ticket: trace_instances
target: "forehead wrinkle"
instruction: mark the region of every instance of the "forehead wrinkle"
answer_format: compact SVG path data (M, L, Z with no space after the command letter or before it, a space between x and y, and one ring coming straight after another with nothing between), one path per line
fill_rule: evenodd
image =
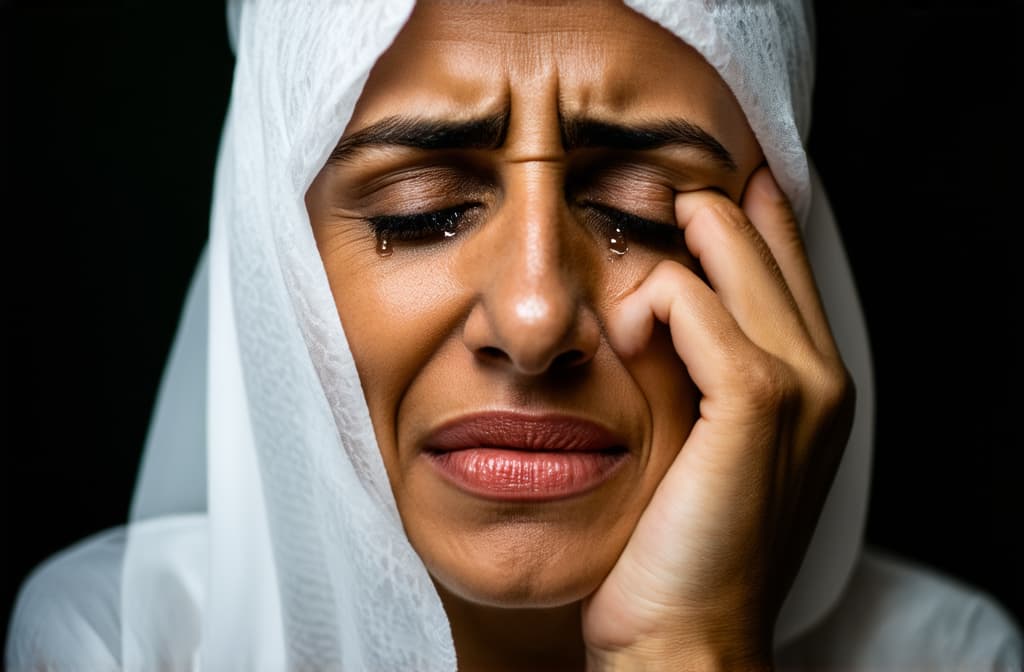
M564 56L573 57L583 53L600 53L621 34L621 16L596 16L590 11L584 15L572 8L560 7L552 11L543 7L523 11L523 7L513 7L511 11L501 11L502 4L491 2L479 3L455 2L458 11L445 11L441 16L441 22L422 38L440 44L457 45L461 61L469 43L485 58L494 59L496 52L502 56L506 74L521 76L544 69L552 60ZM587 10L593 10L595 3L587 3ZM501 18L495 19L496 9Z
M442 2L421 3L422 14L411 34L425 43L429 59L419 59L427 78L411 73L397 80L413 84L409 108L430 111L430 116L457 119L493 111L497 101L512 117L502 159L514 163L558 161L566 156L561 141L561 116L601 119L669 118L669 111L679 110L670 116L694 119L718 137L717 126L686 104L678 108L670 95L657 95L656 78L637 73L638 62L667 44L697 52L659 26L652 38L649 29L624 41L622 35L639 23L652 24L646 17L607 10L587 13L585 21L573 7L526 4L510 6L499 3ZM653 110L646 110L648 99L660 101Z
M575 3L538 3L450 2L442 1L422 4L434 6L433 17L441 19L429 33L420 26L421 39L443 46L430 51L444 54L441 69L452 81L452 90L473 91L478 98L484 91L501 90L507 101L513 87L529 89L534 81L554 75L557 109L562 109L567 89L578 99L569 106L575 113L586 112L592 100L600 109L613 112L634 106L638 84L631 81L629 64L636 61L635 49L620 43L623 31L636 23L649 24L649 20L630 11L624 15L620 3L585 3L590 11L582 15ZM490 63L486 78L474 63ZM459 102L469 102L464 94ZM563 83L562 74L571 77ZM580 99L586 99L580 110Z

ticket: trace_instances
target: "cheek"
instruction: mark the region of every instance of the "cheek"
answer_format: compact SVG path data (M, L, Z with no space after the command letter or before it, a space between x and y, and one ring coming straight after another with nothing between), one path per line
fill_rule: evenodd
M651 434L648 473L659 482L684 443L699 415L700 394L689 376L684 364L675 352L667 325L656 324L649 346L643 353L629 361L627 367L645 399L650 411Z
M367 234L364 241L351 241L347 244L321 247L321 254L340 319L354 359L381 451L390 475L397 457L396 417L398 407L405 393L445 338L449 337L462 315L464 298L441 260L435 255L396 253L391 257L382 257L376 253L372 235Z
M649 413L650 449L644 476L659 482L683 444L699 415L700 394L690 377L685 365L676 352L667 326L656 321L650 342L642 353L625 361L616 358L617 364L625 368ZM631 248L626 256L607 262L601 280L605 289L601 306L602 315L608 316L620 302L643 282L658 264L669 256L659 251L639 246ZM672 259L699 273L699 265L688 253L671 255Z

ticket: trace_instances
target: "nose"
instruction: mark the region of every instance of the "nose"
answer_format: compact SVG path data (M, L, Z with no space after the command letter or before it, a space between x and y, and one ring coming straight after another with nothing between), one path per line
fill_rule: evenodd
M504 367L518 375L535 376L581 366L592 360L600 340L600 327L588 296L589 260L577 251L586 244L573 238L579 236L567 219L570 215L559 197L560 190L535 188L519 194L509 193L503 210L487 225L488 235L479 240L477 271L479 298L469 314L464 331L465 346L481 361ZM539 180L529 180L536 187Z

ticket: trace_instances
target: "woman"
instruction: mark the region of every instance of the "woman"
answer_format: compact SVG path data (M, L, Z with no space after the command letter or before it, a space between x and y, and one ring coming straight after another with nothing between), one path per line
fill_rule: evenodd
M821 192L814 193L800 138L809 121L810 49L807 22L799 5L614 3L559 7L424 3L339 9L235 5L238 69L219 168L208 265L202 264L163 389L128 535L96 539L42 569L24 591L7 651L12 669L45 661L135 667L445 669L624 667L767 668L777 645L781 661L815 664L1013 664L1020 645L997 611L945 587L950 604L928 616L935 632L969 611L997 636L946 652L922 646L921 628L895 616L882 627L858 618L860 590L899 573L878 561L862 563L853 577L866 494L871 392L864 335L842 254ZM84 570L95 571L75 620L45 598ZM836 335L831 336L796 224L807 223L807 245ZM858 383L861 412L854 418L847 365ZM198 441L181 430L200 426L205 413L209 429ZM891 634L902 635L903 649L888 650Z

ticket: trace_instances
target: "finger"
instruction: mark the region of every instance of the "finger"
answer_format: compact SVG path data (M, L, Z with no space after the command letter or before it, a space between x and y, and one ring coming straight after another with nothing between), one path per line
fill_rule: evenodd
M752 177L743 196L742 206L750 221L760 234L775 260L815 344L823 352L835 354L835 345L807 256L796 217L787 199L776 183L768 167L762 167Z
M644 347L656 320L669 325L673 346L702 395L699 418L685 444L661 482L641 522L651 520L668 529L690 529L704 519L720 527L714 534L728 533L744 538L752 532L739 527L762 518L740 508L758 509L764 499L754 494L771 487L776 471L775 447L786 383L774 371L777 360L751 342L722 302L719 295L690 269L674 261L663 261L617 308L608 321L608 334L614 348L621 353L634 354ZM634 538L651 540L655 547L636 549L646 566L672 566L672 545L663 544L664 531L650 530L644 535L639 525Z
M739 207L723 195L709 191L682 193L676 199L677 222L684 231L687 247L700 263L711 285L721 298L722 302L743 330L758 346L781 357L792 350L794 345L802 342L810 344L798 307L786 284L785 279L767 245Z
M667 260L659 263L639 287L622 301L608 321L608 332L612 347L624 357L630 357L640 352L647 345L655 320L669 325L673 345L694 383L707 400L721 398L737 401L757 392L747 379L753 373L749 362L766 360L768 356L749 339L714 291L691 270L676 262Z

